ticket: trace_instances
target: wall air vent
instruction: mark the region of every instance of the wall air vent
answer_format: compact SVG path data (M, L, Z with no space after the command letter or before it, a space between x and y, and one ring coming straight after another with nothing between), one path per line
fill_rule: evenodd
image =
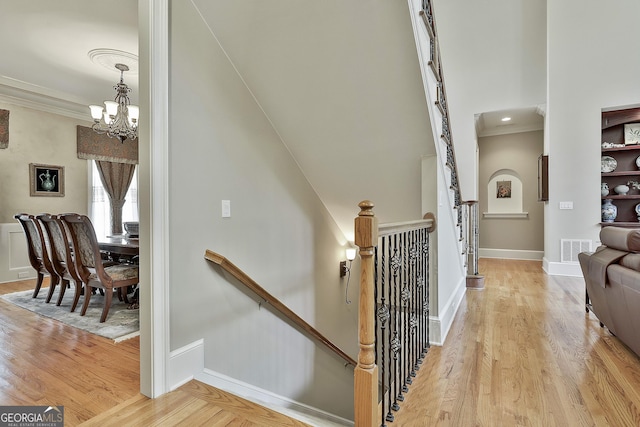
M568 239L561 239L561 263L579 263L578 254L581 252L592 252L592 240Z

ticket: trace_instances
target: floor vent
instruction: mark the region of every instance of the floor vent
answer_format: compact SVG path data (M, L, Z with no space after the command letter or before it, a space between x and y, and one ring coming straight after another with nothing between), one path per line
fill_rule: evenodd
M578 254L581 252L592 252L592 240L568 239L561 239L561 263L579 263Z

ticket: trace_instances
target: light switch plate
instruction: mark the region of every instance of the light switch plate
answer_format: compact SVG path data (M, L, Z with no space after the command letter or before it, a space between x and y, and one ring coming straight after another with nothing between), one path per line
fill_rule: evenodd
M231 211L230 200L222 200L221 206L222 216L223 218L227 218L231 217Z
M569 210L573 209L573 202L571 201L566 201L562 202L559 202L559 209L564 210Z

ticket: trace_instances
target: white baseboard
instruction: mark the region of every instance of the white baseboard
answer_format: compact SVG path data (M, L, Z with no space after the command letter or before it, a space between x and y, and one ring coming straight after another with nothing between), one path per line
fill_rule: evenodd
M204 344L203 339L201 339L173 351L169 354L167 378L169 390L172 391L193 379L204 370Z
M430 318L430 344L442 346L444 342L453 322L455 316L465 294L466 290L466 277L463 277L447 302L440 310L438 316Z
M312 425L325 426L353 426L353 422L323 411L232 378L208 369L204 369L204 341L200 339L171 352L169 356L167 379L171 391L194 379L227 392L241 397Z
M542 267L545 272L549 275L567 276L576 277L583 277L582 271L579 263L572 263L550 262L544 257Z
M310 406L246 383L208 369L204 369L195 379L212 386L274 410L314 426L354 426L353 421L348 420Z
M484 258L518 259L521 260L542 260L544 255L544 251L524 250L497 249L485 248L479 248L478 253L479 257Z
M429 321L429 341L430 345L442 346L442 331L440 319L436 316L430 316Z

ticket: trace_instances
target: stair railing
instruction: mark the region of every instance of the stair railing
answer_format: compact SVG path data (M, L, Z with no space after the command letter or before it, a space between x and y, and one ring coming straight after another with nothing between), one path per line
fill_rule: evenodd
M425 219L411 222L378 225L373 209L374 205L369 200L359 203L360 211L355 221L355 243L360 249L361 264L359 314L359 347L358 362L354 374L355 427L385 425L385 421L392 421L424 358L429 346L429 235L435 228L435 220L432 214L425 215Z
M459 177L451 129L451 123L443 74L435 17L433 10L433 0L421 0L421 9L419 13L421 17L428 34L430 42L428 65L436 81L435 94L435 103L441 113L440 134L441 140L445 143L446 151L446 165L450 171L450 184L449 188L453 193L453 208L457 210L457 223L460 233L459 239L462 243L465 238L462 225L463 219L463 213L462 200L459 182Z
M242 284L253 292L272 307L279 313L289 320L300 329L309 335L345 361L345 365L349 365L356 366L356 361L334 344L327 338L275 297L268 292L233 263L223 256L210 250L206 250L203 258L219 266L238 280Z

